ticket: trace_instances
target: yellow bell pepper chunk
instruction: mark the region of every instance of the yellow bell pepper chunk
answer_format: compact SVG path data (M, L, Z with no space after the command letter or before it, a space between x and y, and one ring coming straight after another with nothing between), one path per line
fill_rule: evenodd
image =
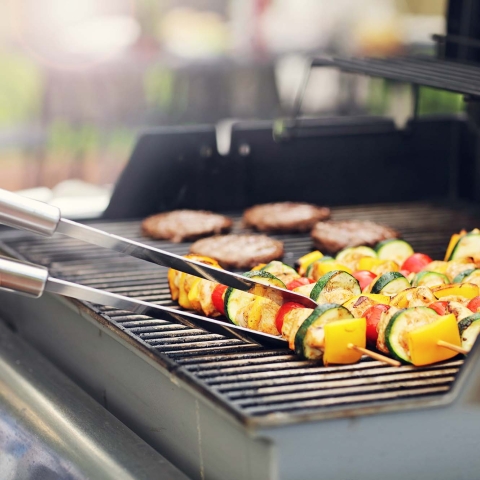
M298 273L302 276L304 276L309 265L310 265L314 262L321 259L324 255L319 251L313 251L303 256L298 259L299 268Z
M460 234L453 234L449 242L449 244L447 248L445 256L444 261L448 261L452 252L454 248L458 242L462 235Z
M479 288L477 285L469 283L462 283L459 284L442 285L431 289L433 292L436 298L440 299L440 298L448 296L461 296L466 298L471 299L479 295Z
M439 340L450 343L457 346L461 346L461 340L455 316L454 313L440 317L435 321L411 331L407 335L408 346L412 363L417 366L427 365L449 359L457 355L458 353L437 344Z
M180 274L179 285L179 295L178 302L180 306L186 309L193 309L192 305L188 299L188 295L185 289L185 281L187 274L183 272Z
M331 271L338 270L344 271L351 274L353 270L339 263L332 260L333 261L327 261L316 263L314 264L312 274L312 279L317 280L327 273Z
M366 322L365 318L356 318L351 319L340 320L325 324L324 329L325 338L324 343L324 351L323 360L325 365L334 364L350 364L358 362L363 354L349 348L348 347L350 343L359 347L365 348L366 342Z
M392 260L388 260L375 258L371 257L364 257L359 260L357 266L357 270L367 270L372 272L376 274L382 274L388 271L398 271L399 267L397 263Z
M201 281L201 278L197 278L199 279L194 280L192 284L188 293L188 301L190 302L192 309L198 311L202 311L202 309L200 301L199 286Z
M268 299L261 297L257 296L251 305L250 309L248 313L247 323L247 327L251 329L256 330L260 321L262 317L262 311L266 304L269 303Z
M177 275L180 275L180 272L176 270L170 268L167 275L169 287L172 299L172 300L176 301L179 297L179 289L177 285L176 284Z

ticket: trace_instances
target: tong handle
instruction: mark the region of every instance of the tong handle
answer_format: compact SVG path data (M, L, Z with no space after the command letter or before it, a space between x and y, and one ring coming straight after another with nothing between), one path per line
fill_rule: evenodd
M0 256L0 289L2 289L26 295L32 297L37 298L41 296L45 288L49 276L46 268L39 266L33 265L13 259Z
M46 236L52 236L56 230L61 218L61 214L58 208L36 200L30 199L8 191L0 189L0 222L11 227L28 231Z

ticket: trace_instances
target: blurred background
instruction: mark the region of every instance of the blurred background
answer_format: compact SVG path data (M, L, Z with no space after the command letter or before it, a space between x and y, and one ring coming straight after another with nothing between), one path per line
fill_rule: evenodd
M235 119L270 119L291 115L295 100L308 68L308 58L313 55L371 55L398 54L414 51L434 55L434 45L430 35L445 32L446 0L51 0L3 0L0 4L0 188L14 190L47 187L36 191L37 197L67 196L78 188L108 200L108 190L115 181L129 157L137 132L157 126L199 123L214 123ZM387 114L401 124L411 112L410 88L380 79L370 79L317 68L310 77L301 113L309 116L370 113ZM421 94L420 113L456 112L462 109L461 96L433 90ZM89 183L62 182L71 179Z

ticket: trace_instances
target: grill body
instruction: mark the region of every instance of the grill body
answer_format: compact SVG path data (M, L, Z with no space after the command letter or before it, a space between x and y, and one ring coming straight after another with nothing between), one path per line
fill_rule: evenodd
M122 421L191 477L197 479L406 478L479 478L480 460L476 454L480 378L477 358L480 353L476 347L465 363L458 358L444 364L416 369L406 366L395 369L367 359L354 366L323 367L299 359L288 350L272 350L234 338L207 332L194 325L184 325L47 295L37 300L1 293L0 314L27 339ZM303 200L329 204L370 203L351 207L334 207L334 219L369 219L398 228L415 249L441 259L453 231L479 226L478 206L463 201L475 199L471 134L466 122L456 119L414 122L406 131L396 131L388 121L371 120L313 122L295 126L281 142L272 139L272 124L241 125L234 129L230 154L223 158L215 151L213 129L199 127L150 133L140 139L99 228L181 254L188 252L188 244L177 245L140 238L138 221L125 220L172 208L240 209L258 201ZM0 235L2 249L8 254L50 267L51 275L140 299L171 305L164 268L59 236L47 240L7 230ZM285 262L291 263L311 249L311 239L304 234L275 236L285 242ZM404 200L396 204L372 204L372 202ZM456 441L462 448L451 448Z
M387 465L393 472L388 478L405 478L404 459L408 454L414 475L433 471L430 465L423 470L422 459L429 456L436 459L440 448L445 450L435 478L449 478L460 469L463 458L450 450L449 434L468 431L476 414L462 400L466 395L460 384L469 372L458 358L441 365L419 369L404 366L397 370L366 359L358 365L326 368L297 359L290 351L268 349L196 328L94 305L47 296L38 301L3 293L0 298L2 315L25 337L60 366L84 388L135 431L193 478L244 479L271 478L349 478L352 471L359 478L380 478L384 473L380 465ZM165 269L59 236L46 240L15 232L3 234L3 249L12 254L48 266L54 276L163 304L170 304ZM467 210L447 208L426 203L382 205L334 208L334 218L372 218L400 229L415 248L439 258L451 231L464 226L471 228L477 219ZM310 249L310 239L304 235L280 235L286 245L286 258L290 263ZM104 222L97 227L138 240L139 222ZM186 253L189 246L150 241L178 253ZM479 467L472 452L464 478L473 478L474 469ZM471 432L472 450L478 436ZM371 457L385 459L378 465Z

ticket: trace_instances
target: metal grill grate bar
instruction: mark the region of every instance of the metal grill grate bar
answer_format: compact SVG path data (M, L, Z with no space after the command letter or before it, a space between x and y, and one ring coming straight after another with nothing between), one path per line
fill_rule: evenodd
M270 413L287 412L296 411L297 415L303 413L309 410L316 409L336 407L347 405L369 403L376 403L389 400L398 400L404 398L418 398L421 396L445 393L449 390L449 386L438 386L440 387L414 388L402 390L395 390L390 392L386 392L382 389L369 394L364 394L341 397L334 397L321 399L309 400L279 404L262 405L243 408L251 415L265 415Z
M382 375L376 371L372 372L367 371L363 372L364 376L357 378L346 375L342 379L336 380L336 378L341 378L341 376L330 375L322 382L304 379L302 380L306 385L301 385L301 392L313 391L316 392L326 389L340 387L362 386L371 384L384 383L388 383L403 380L415 380L422 381L425 379L431 379L439 377L445 383L449 383L457 373L459 369L445 369L440 371L437 370L418 373L414 372L400 373L395 372ZM297 383L292 384L290 381L287 385L284 381L281 385L273 387L262 387L252 388L251 383L239 385L236 391L231 384L223 385L217 391L229 391L228 398L234 400L251 399L259 397L266 397L270 395L274 396L281 393L286 394L291 393L295 395L299 392Z

